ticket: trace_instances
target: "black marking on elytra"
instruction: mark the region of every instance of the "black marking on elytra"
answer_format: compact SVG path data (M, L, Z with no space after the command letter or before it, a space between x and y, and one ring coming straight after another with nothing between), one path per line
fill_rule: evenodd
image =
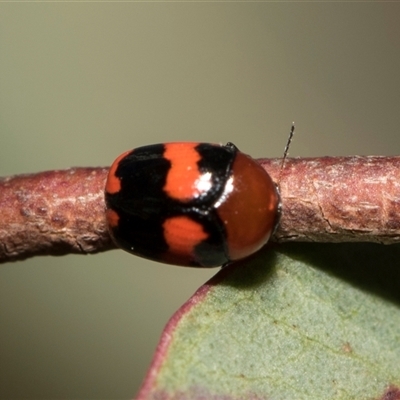
M213 206L223 193L227 181L231 174L232 166L237 150L235 146L228 145L223 147L207 144L200 144L195 147L202 159L198 162L200 173L211 173L212 186L210 190L203 195L184 203L169 197L163 190L171 163L163 157L166 148L163 144L140 147L134 150L120 161L115 173L121 183L121 190L114 194L105 193L107 206L117 212L120 218L118 225L112 229L113 236L120 246L126 250L138 255L155 260L163 261L163 255L168 252L168 246L164 238L163 224L167 218L184 215L201 224L208 237L195 247L193 265L204 266L212 266L224 264L228 261L227 254L226 231L224 225Z

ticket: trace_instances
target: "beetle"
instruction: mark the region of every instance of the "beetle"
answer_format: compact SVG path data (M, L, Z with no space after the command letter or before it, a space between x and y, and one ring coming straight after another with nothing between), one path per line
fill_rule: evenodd
M280 215L280 198L278 189L269 175L256 160L238 150L231 142L224 145L205 143L178 142L147 145L121 154L114 162L110 168L105 187L106 217L109 231L117 246L133 254L156 261L183 266L202 267L213 267L225 265L253 254L266 244L278 223Z

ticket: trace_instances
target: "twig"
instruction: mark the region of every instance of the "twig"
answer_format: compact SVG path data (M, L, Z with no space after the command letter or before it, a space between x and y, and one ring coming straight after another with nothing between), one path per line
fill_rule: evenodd
M323 242L373 242L385 244L400 243L400 157L355 156L353 157L329 157L302 159L287 159L280 183L282 203L282 218L273 240L280 242L294 241ZM259 160L274 179L279 175L280 160Z
M280 171L282 159L263 159L259 161L275 181L281 173L280 186L282 205L282 216L279 227L272 240L277 242L298 241L332 242L363 241L388 244L400 242L400 157L327 157L308 159L286 159L284 170ZM0 262L19 260L38 255L62 255L70 253L88 254L109 250L115 248L108 234L105 221L103 191L108 168L73 168L68 170L46 172L0 179Z
M64 255L70 253L79 253L84 254L105 251L115 247L108 234L105 221L104 210L104 187L108 168L74 168L66 170L45 172L0 179L0 262L23 259L37 255Z

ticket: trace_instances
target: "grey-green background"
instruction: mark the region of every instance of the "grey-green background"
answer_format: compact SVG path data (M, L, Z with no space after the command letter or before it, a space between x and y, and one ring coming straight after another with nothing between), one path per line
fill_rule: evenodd
M108 166L121 151L146 144L178 140L191 141L234 142L240 149L257 157L278 157L282 155L291 122L296 121L296 136L290 152L292 156L400 154L399 116L400 100L400 3L210 3L128 2L56 3L0 3L0 175L7 175L76 166ZM0 398L75 399L79 398L128 399L135 395L147 368L163 327L175 310L204 282L216 272L181 268L145 261L118 250L92 256L43 257L0 266Z

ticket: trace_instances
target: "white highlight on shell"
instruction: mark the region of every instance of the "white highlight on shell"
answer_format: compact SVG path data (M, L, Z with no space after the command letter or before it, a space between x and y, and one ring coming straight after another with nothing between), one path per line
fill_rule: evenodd
M215 208L218 208L226 199L229 195L234 189L234 179L232 175L227 181L223 192L219 199L218 199L214 205Z
M212 187L213 184L212 179L212 174L211 172L207 172L203 174L202 174L198 180L196 182L196 187L198 190L199 194L209 191Z

